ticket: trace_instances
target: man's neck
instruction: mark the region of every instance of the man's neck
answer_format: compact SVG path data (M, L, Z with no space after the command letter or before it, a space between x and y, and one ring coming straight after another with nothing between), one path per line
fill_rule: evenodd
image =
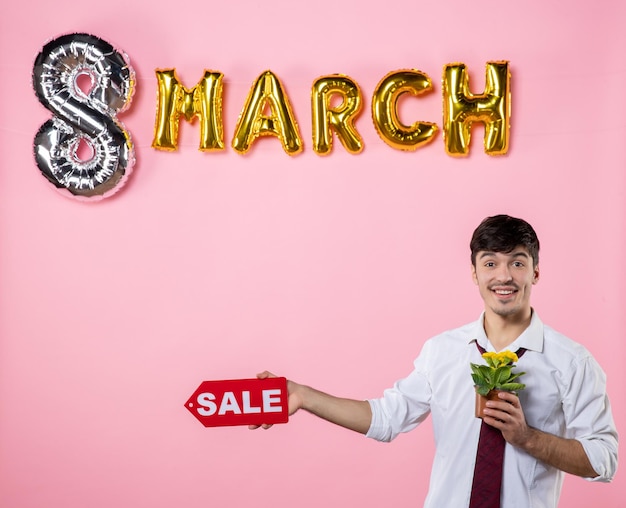
M487 309L484 316L484 326L485 332L489 340L496 350L500 351L505 349L517 339L528 327L531 321L532 315L532 309L529 309L523 313L507 316L501 316Z

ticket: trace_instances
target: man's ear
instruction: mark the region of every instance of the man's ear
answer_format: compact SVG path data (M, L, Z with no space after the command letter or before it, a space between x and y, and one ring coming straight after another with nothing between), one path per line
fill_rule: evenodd
M476 285L477 283L478 285L478 281L476 273L476 268L474 264L472 262L471 269L472 279Z
M539 265L536 265L534 268L533 284L536 284L539 280L540 271L539 270Z

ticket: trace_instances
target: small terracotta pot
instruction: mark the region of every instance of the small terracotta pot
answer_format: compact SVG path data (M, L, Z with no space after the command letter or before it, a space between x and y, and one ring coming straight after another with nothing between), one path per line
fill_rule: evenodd
M492 400L499 400L498 394L503 390L492 390L486 395L481 395L476 392L475 414L476 418L483 418L484 414L483 412L486 407L487 401Z

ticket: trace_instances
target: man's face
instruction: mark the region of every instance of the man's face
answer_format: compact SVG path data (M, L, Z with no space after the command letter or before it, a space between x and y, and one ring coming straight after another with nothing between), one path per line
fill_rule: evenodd
M476 256L475 266L472 266L472 274L475 282L485 303L485 309L503 317L516 316L524 316L530 309L530 297L532 286L539 280L539 266L533 266L533 260L525 247L520 246L508 253L483 251L479 251Z

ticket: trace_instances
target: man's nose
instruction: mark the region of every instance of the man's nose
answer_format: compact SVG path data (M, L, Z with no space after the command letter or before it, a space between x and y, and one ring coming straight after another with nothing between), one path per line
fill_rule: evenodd
M508 264L502 264L498 267L497 278L498 280L502 282L508 282L512 280L512 275L510 267Z

